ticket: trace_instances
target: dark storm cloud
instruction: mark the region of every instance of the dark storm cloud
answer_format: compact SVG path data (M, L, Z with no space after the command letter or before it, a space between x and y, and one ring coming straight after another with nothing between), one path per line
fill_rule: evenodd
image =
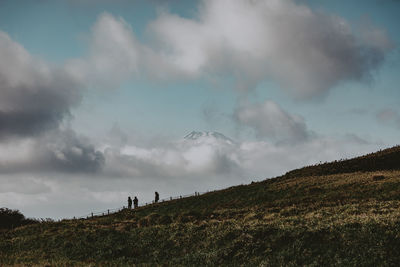
M20 111L6 112L0 111L0 138L3 137L18 135L21 136L29 136L56 127L63 117L65 113L61 112L54 113L43 111L38 112L24 111Z
M22 46L15 42L5 33L0 31L0 138L17 136L21 137L32 136L58 127L63 118L68 115L71 107L79 103L81 96L78 82L62 69L50 66L44 62L31 56Z
M76 172L85 172L90 173L100 171L105 162L105 158L101 152L96 150L94 146L84 137L79 137L73 130L66 130L64 131L58 131L49 138L44 139L44 144L46 148L44 152L49 156L51 162L45 162L45 166L58 171L73 173Z
M91 173L99 171L104 164L105 159L102 153L97 151L90 141L78 135L70 129L62 129L61 125L64 119L70 115L70 109L79 104L81 99L82 85L79 81L62 68L54 66L32 56L19 44L15 42L5 33L0 31L0 168L0 173L32 173L57 172L74 173L78 172Z

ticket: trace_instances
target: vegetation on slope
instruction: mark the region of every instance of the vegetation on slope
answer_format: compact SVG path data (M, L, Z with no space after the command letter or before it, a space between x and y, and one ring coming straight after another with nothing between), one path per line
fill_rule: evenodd
M65 220L61 222L46 222L2 232L0 238L0 265L36 264L41 265L128 265L210 266L221 265L275 266L284 265L311 265L396 266L400 259L400 171L389 171L343 173L332 175L297 177L282 177L230 188L198 196L156 204L135 210L125 210L116 214L84 220Z
M326 163L310 166L305 167L288 172L285 176L290 177L311 176L344 173L348 173L360 171L368 172L372 171L389 170L400 170L400 146L397 146L390 148L373 153L351 159L337 161Z
M13 228L25 225L36 223L38 223L38 221L33 219L25 218L25 216L17 210L13 210L6 208L0 208L0 230L5 229L13 229Z

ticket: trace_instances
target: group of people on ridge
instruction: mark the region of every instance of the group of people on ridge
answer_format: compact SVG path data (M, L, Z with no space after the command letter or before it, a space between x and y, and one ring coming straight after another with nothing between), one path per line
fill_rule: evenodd
M130 196L128 198L128 209L132 209L132 203L134 204L134 208L138 208L138 198L135 196L133 200L133 202ZM154 203L158 203L159 199L159 194L156 190L155 194L155 198Z
M132 202L133 202L134 206L134 208L137 208L138 206L138 198L135 196L133 200L133 201L132 200L130 196L128 198L128 208L131 209L132 207Z

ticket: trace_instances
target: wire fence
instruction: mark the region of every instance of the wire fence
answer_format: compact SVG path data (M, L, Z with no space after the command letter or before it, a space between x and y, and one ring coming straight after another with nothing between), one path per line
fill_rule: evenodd
M123 206L121 207L112 209L108 209L103 211L96 212L92 212L88 214L82 216L76 217L75 216L71 219L87 219L101 216L105 216L116 213L128 208L128 206ZM197 192L190 194L183 195L172 197L172 196L167 198L161 199L157 202L160 203L181 199L195 196L199 196L210 192L215 192L213 191L208 191L204 192ZM146 202L142 204L139 204L137 208L133 209L134 210L138 208L144 207L155 204L154 200L150 202ZM65 219L68 220L70 219Z

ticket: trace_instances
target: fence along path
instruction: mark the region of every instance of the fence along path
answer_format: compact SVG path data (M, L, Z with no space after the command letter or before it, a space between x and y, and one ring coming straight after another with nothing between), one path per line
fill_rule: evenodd
M92 218L98 216L104 216L119 212L122 210L127 208L127 206L123 206L121 207L98 212L92 212L88 214L82 216L76 217L75 216L71 219L87 219ZM172 200L181 199L189 197L198 196L205 194L205 193L214 192L215 190L214 191L200 192L196 192L192 194L183 195L172 197L161 199L157 203L163 202L172 201ZM154 200L151 202L146 202L143 204L137 206L141 207L144 207L155 203Z

